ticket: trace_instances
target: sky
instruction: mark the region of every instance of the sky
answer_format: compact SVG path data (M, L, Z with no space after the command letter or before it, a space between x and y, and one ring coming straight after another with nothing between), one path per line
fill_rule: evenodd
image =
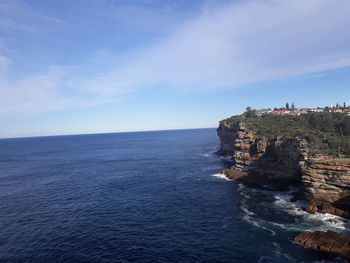
M175 0L171 1L159 0L59 0L55 1L33 0L0 0L0 138L12 137L175 129L216 127L219 120L243 112L247 106L255 108L280 107L292 102L298 107L314 107L346 102L350 105L350 0Z

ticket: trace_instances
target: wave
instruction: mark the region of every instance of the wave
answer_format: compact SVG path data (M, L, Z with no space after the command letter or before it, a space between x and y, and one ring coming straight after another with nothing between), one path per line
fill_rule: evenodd
M275 248L273 252L273 254L280 258L282 257L286 259L289 262L297 262L295 258L294 258L290 255L286 253L283 253L283 249L281 247L277 242L274 242L272 243Z
M242 217L243 220L257 227L267 231L271 233L271 236L275 236L276 234L276 232L269 228L263 225L267 223L269 223L264 220L258 219L256 219L252 217L247 214Z
M273 246L271 255L266 255L259 258L258 262L298 262L298 260L291 251L288 246L285 246L285 242L290 242L290 237L295 236L296 232L313 231L319 230L323 231L332 230L338 232L342 232L350 226L350 221L334 215L317 213L312 215L306 211L307 201L302 201L292 202L291 200L296 189L285 191L276 191L260 188L253 188L242 183L238 182L236 186L239 194L241 215L241 219L253 227L261 229L271 236L269 241ZM289 238L285 241L286 233ZM334 261L322 261L325 263Z
M245 214L245 215L249 216L253 216L256 214L253 212L248 210L247 205L246 207L243 203L240 207L240 208Z
M265 229L271 232L275 232L276 227L282 229L295 232L314 231L319 230L323 231L332 230L338 232L344 232L350 225L350 221L338 216L330 214L325 214L319 213L311 214L306 211L307 201L300 201L294 202L290 201L296 189L280 192L257 188L250 188L239 182L237 189L241 196L241 204L240 208L243 213L242 219L251 224L257 227ZM291 223L289 219L285 224L282 216L278 216L275 218L268 218L266 214L266 210L269 210L273 208L278 215L280 210L283 213L289 214L293 218ZM263 206L265 207L265 212L261 213L264 210L256 210ZM255 206L259 202L259 207Z
M264 225L268 224L269 223L264 220L257 218L254 217L256 214L248 209L247 200L248 202L249 196L242 191L240 191L240 193L244 198L242 199L240 208L244 214L242 218L245 221L257 227L267 231L271 233L271 236L275 236L276 234L276 232L269 228ZM244 189L244 188L243 184L239 184L238 188L241 190Z
M232 181L232 179L229 179L225 174L221 173L215 173L217 174L214 174L211 176L222 179L229 181Z
M240 195L244 198L242 202L244 202L244 200L251 199L253 198L252 195L253 194L257 192L257 190L252 188L249 188L242 183L238 183L238 190Z
M276 232L269 228L264 226L267 222L263 220L254 218L255 214L254 212L248 210L247 205L246 207L243 203L240 207L244 214L242 218L245 221L257 227L267 231L271 233L271 236L275 236L276 234Z
M311 214L305 211L306 202L289 202L291 196L287 194L279 194L275 196L275 200L274 204L277 208L282 210L286 212L291 215L299 217L302 219L300 223L296 224L281 224L273 223L285 229L295 231L308 231L321 230L325 231L327 230L340 231L344 231L349 223L349 220L347 220L338 216L326 213L319 213Z

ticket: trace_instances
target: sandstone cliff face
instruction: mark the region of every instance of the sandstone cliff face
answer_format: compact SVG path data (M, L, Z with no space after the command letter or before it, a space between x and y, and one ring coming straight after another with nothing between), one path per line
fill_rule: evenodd
M279 138L275 140L269 140L264 136L258 136L251 130L245 127L245 124L241 122L232 127L228 125L223 120L218 129L218 135L220 139L221 147L221 153L232 156L234 164L231 169L238 170L241 178L245 178L241 174L247 175L246 181L271 185L267 182L273 182L273 185L298 184L303 186L303 198L312 202L313 206L308 210L311 212L332 212L339 215L345 213L340 210L345 210L350 212L350 159L338 159L323 155L313 157L308 154L308 143L304 140L300 140L296 138ZM238 172L227 172L233 176ZM332 206L324 204L332 204Z
M239 127L231 127L224 121L222 121L217 130L217 132L220 142L220 148L219 153L222 155L228 156L232 156L234 149L233 142L235 141Z
M220 139L221 147L220 153L232 156L234 164L232 168L238 170L250 177L256 178L256 181L261 181L262 184L266 184L280 182L281 186L288 184L297 184L301 182L301 170L298 162L302 159L302 153L301 149L302 141L295 139L280 139L269 141L267 137L263 136L258 136L252 131L245 127L244 123L239 123L234 127L227 127L224 123L218 127L218 135Z
M316 157L309 157L302 167L303 176L302 177L302 181L305 188L305 194L308 199L312 201L313 200L323 201L332 203L336 202L341 203L342 200L346 200L349 195L350 197L350 159L338 159L325 156L320 156Z

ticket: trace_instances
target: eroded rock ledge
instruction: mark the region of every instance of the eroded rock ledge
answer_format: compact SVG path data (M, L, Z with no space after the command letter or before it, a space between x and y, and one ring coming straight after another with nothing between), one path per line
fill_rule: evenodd
M305 232L300 234L294 238L294 242L303 247L315 250L329 254L340 256L345 259L350 260L350 235L341 234L331 231L324 232L320 231L313 232Z

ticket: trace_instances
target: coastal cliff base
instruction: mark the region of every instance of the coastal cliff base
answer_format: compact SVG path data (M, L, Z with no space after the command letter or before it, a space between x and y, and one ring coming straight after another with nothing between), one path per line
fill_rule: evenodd
M288 180L282 182L281 180L277 181L272 179L272 180L265 176L256 174L253 176L249 173L233 168L229 168L221 171L221 173L225 175L227 178L237 180L250 185L267 187L268 188L280 191L287 190L289 189L291 185L294 185L294 183L290 181L286 181Z
M331 231L324 232L320 231L313 232L305 232L300 234L294 238L294 242L301 246L318 251L337 256L340 256L345 259L350 260L350 235L341 234Z
M319 202L310 202L306 209L308 213L317 213L315 212L322 213L327 213L335 215L348 219L350 219L350 214L348 211L340 209L329 203Z

